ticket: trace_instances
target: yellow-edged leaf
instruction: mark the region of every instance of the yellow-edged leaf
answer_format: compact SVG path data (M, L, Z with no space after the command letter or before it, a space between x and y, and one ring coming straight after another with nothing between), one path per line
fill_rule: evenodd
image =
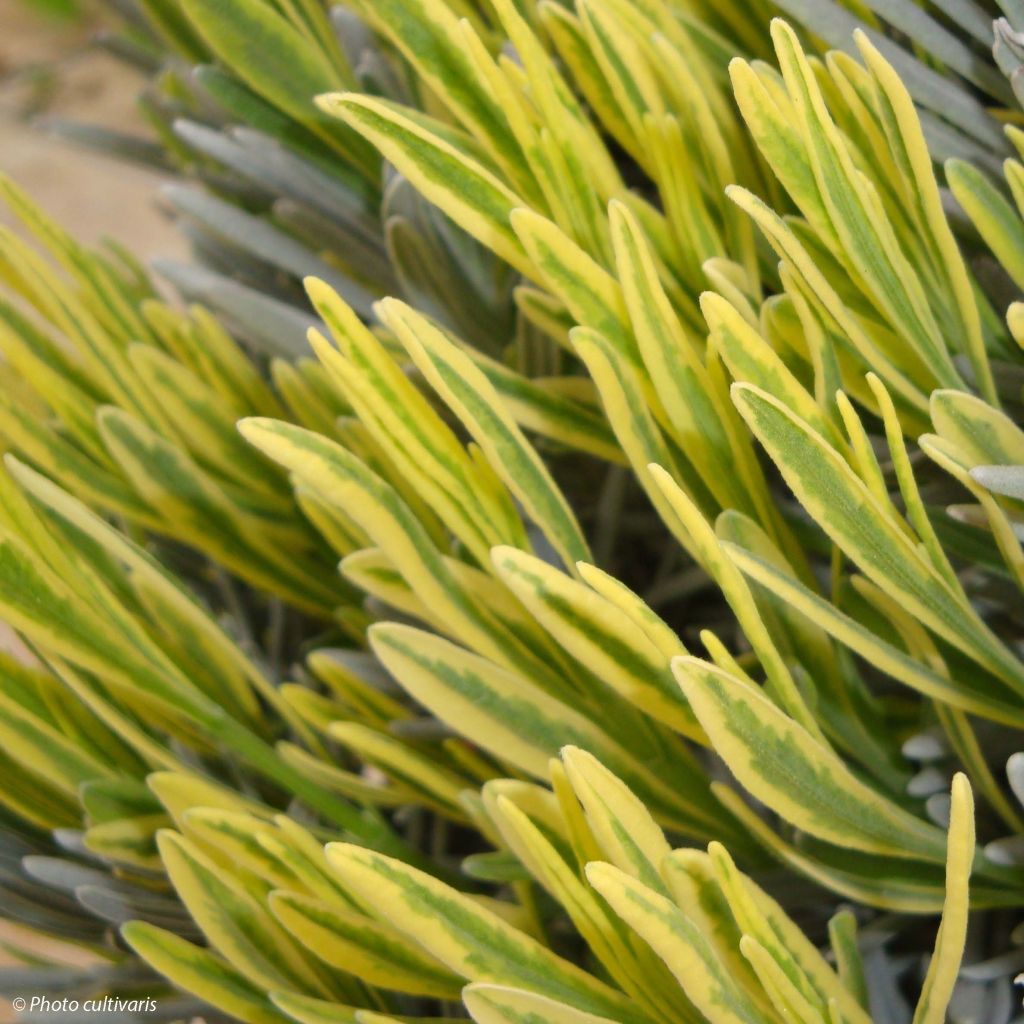
M415 995L451 1000L457 999L462 980L395 929L358 913L338 906L325 906L321 900L291 892L275 892L270 895L269 906L278 921L306 948L329 965L352 974L370 984Z
M328 859L345 884L363 896L387 920L468 981L514 986L524 985L534 992L565 1002L574 1008L628 1024L647 1024L649 1018L635 1010L623 996L589 974L572 965L473 900L423 872L359 847L336 843L328 846Z
M939 932L920 998L914 1014L914 1024L942 1024L959 971L967 933L969 902L969 883L974 857L975 842L973 796L966 776L959 774L953 780L946 866L946 895Z
M122 934L129 947L155 970L183 989L195 994L223 1012L249 1024L294 1024L291 1018L273 1008L263 986L253 982L216 955L158 927L139 921L133 921L122 927Z
M632 877L609 864L595 862L587 866L588 880L617 913L663 960L695 1007L717 1024L761 1024L763 1019L752 1001L735 983L707 940L688 917L668 899L643 885Z
M791 719L752 685L696 658L674 659L673 669L715 749L747 790L795 826L840 846L887 855L940 862L945 858L941 831L907 812L857 779L835 753Z

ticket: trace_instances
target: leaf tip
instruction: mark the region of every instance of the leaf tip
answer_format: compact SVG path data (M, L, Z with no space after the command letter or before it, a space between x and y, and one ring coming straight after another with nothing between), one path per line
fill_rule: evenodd
M333 91L316 95L314 101L317 107L324 112L330 115L343 118L352 110L353 100L358 100L359 94L348 92L341 92Z

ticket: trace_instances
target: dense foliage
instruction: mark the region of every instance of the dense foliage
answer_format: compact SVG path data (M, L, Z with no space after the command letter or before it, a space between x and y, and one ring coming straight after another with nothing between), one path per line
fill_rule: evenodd
M316 0L146 0L116 6L123 25L113 48L152 74L142 97L155 137L144 141L71 124L60 132L179 174L163 194L195 246L195 264L157 266L193 306L168 302L127 252L79 245L10 182L1 191L31 236L0 230L0 435L9 454L0 481L0 610L36 658L0 660L0 910L9 919L92 952L86 968L25 953L0 986L65 1021L46 999L113 995L128 1020L238 1019L256 1024L475 1019L480 1024L931 1024L1012 1020L1012 975L1024 967L1024 658L1024 304L1024 131L1017 128L1024 15L967 0L713 3L658 0L355 0L329 12Z

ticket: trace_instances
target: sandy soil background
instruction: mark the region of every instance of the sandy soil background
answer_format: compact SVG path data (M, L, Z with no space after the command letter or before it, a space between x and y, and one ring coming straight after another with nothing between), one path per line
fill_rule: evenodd
M125 244L146 262L157 255L183 255L184 247L168 218L161 212L154 198L161 178L150 172L78 149L47 136L32 124L36 115L52 115L128 130L137 125L143 132L135 101L141 82L138 74L89 43L99 27L99 19L88 16L71 25L42 17L21 0L0 0L0 171L14 178L52 215L84 242L95 242L106 234ZM0 999L0 1024L14 1020L12 1009ZM0 623L0 645L8 646L12 638ZM12 223L7 211L0 208L0 223ZM12 935L0 924L0 941ZM0 965L9 962L0 948Z
M20 0L0 0L0 169L26 187L51 214L84 241L94 241L107 233L127 245L142 259L183 252L182 243L153 198L160 179L151 172L82 150L47 136L32 124L32 117L50 115L127 130L137 127L144 133L134 102L142 81L138 74L90 43L100 24L95 16L70 25L43 18Z

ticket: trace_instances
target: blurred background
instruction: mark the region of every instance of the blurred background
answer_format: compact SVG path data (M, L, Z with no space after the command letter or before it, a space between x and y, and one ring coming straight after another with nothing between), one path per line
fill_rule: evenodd
M97 12L72 0L0 0L0 171L13 177L55 218L87 244L108 233L146 260L153 256L184 254L184 244L154 200L160 178L155 173L83 150L48 135L43 126L48 118L60 118L125 131L138 128L139 134L146 134L135 104L142 78L92 42L103 32Z

